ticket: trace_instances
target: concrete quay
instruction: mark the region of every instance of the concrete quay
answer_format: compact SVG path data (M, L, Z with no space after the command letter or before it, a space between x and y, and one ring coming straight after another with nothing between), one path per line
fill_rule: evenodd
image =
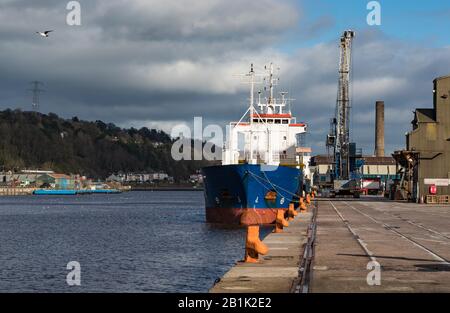
M306 291L312 293L407 293L411 292L428 293L450 293L450 205L422 205L410 203L388 201L378 197L364 197L360 199L318 199L318 205L313 258L309 273L310 280ZM301 214L280 234L271 233L263 241L269 248L268 254L260 257L260 262L256 264L239 263L228 272L221 279L210 291L215 293L287 293L295 291L295 286L299 281L299 269L304 262L303 256L307 241L307 231L312 219L312 213Z
M272 233L265 237L263 241L269 248L268 254L264 256L260 256L260 262L255 264L238 262L231 270L226 273L216 285L211 288L210 293L289 293L299 275L299 267L302 257L303 247L306 242L307 229L312 217L312 213L299 213L295 219L289 222L289 227L284 228L283 233ZM244 247L242 247L244 257Z
M0 196L13 196L32 195L33 193L33 191L37 188L33 188L15 187L1 187L0 190Z
M382 199L369 197L358 201L344 199L332 201L320 201L318 213L318 221L312 284L310 291L314 293L333 292L370 293L427 292L450 292L450 206L433 206L408 203L386 201ZM376 261L380 266L379 284L369 285L366 278L373 268L367 269L370 261Z

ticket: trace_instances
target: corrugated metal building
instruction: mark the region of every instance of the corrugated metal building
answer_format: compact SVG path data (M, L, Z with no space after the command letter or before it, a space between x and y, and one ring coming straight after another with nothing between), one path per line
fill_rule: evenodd
M54 173L52 174L45 174L38 177L36 181L36 185L39 187L45 186L49 186L56 189L74 189L75 187L75 179L70 176L63 174L58 174Z
M365 156L361 159L365 162L362 168L362 172L363 178L380 178L383 180L396 179L397 175L396 163L393 157L381 157L369 156Z
M413 182L412 199L416 200L429 194L429 187L433 184L437 186L438 194L443 195L450 195L450 76L447 76L434 79L433 100L433 108L421 109L416 109L414 113L414 119L412 122L413 129L406 136L407 145L406 149L418 154L417 166L414 167Z

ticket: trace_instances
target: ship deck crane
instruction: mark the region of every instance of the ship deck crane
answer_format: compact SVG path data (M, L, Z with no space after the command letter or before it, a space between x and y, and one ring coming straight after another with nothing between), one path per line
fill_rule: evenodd
M356 170L355 161L357 156L356 145L350 142L350 111L351 107L350 90L350 78L352 54L352 42L356 32L350 30L346 30L341 37L340 42L339 74L338 89L335 116L331 121L330 133L327 137L326 143L328 151L333 150L332 184L331 196L342 195L352 195L359 198L359 183L357 178L355 178L354 171Z

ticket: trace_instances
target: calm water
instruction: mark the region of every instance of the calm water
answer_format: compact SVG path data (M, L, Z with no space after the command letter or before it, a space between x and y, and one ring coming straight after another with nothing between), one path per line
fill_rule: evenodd
M244 230L218 228L205 223L203 192L130 192L117 195L99 195L48 197L0 197L0 291L29 292L35 291L52 292L206 292L213 284L216 278L222 276L235 262L244 256ZM69 287L66 282L66 264L71 261L78 261L81 265L81 286Z

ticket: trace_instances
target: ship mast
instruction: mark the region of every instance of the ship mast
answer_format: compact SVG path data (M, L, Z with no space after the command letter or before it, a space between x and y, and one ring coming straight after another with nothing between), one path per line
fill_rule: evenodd
M252 132L253 126L254 105L254 89L255 81L254 79L255 75L253 66L252 62L250 71L248 75L250 78L250 86L251 84L250 93L250 105L249 109L250 115L250 155L249 159L250 164L253 164L253 130Z
M261 117L260 113L265 114L277 114L276 107L280 107L279 113L282 113L282 108L286 102L285 93L281 93L282 99L279 105L274 97L274 88L277 84L278 79L274 76L274 66L272 62L270 65L264 67L266 73L262 75L260 74L255 74L254 67L252 63L249 73L238 76L245 77L245 83L250 83L250 93L248 109L234 127L241 125L242 120L249 114L249 118L248 145L249 151L244 153L246 161L250 164L257 164L259 155L255 156L255 143L254 132L262 132L259 124L265 126L267 144L266 149L266 155L264 158L266 164L272 164L274 159L272 145L272 133L271 128L265 119ZM258 91L258 104L259 110L255 108L255 84L263 82L255 78L264 77L264 82L268 78L269 92L268 99L266 96L264 103L261 102L261 91ZM267 91L266 86L263 90Z
M250 77L250 86L251 84L250 93L250 102L249 106L250 116L252 117L254 113L254 95L255 75L254 71L253 64L251 64L251 68L249 74L246 75ZM251 124L253 123L253 119L252 118L250 122Z
M273 63L270 63L269 70L269 100L268 104L270 105L272 104L274 99L273 98L273 85L274 87L273 80L273 76L274 78L273 71Z
M274 86L276 86L277 78L275 78L274 71L274 64L270 63L268 67L266 66L265 65L265 69L268 73L268 77L269 83L268 81L269 89L269 96L266 105L266 109L264 113L266 113L271 114L276 113L276 100L274 97ZM265 90L267 90L266 87Z

